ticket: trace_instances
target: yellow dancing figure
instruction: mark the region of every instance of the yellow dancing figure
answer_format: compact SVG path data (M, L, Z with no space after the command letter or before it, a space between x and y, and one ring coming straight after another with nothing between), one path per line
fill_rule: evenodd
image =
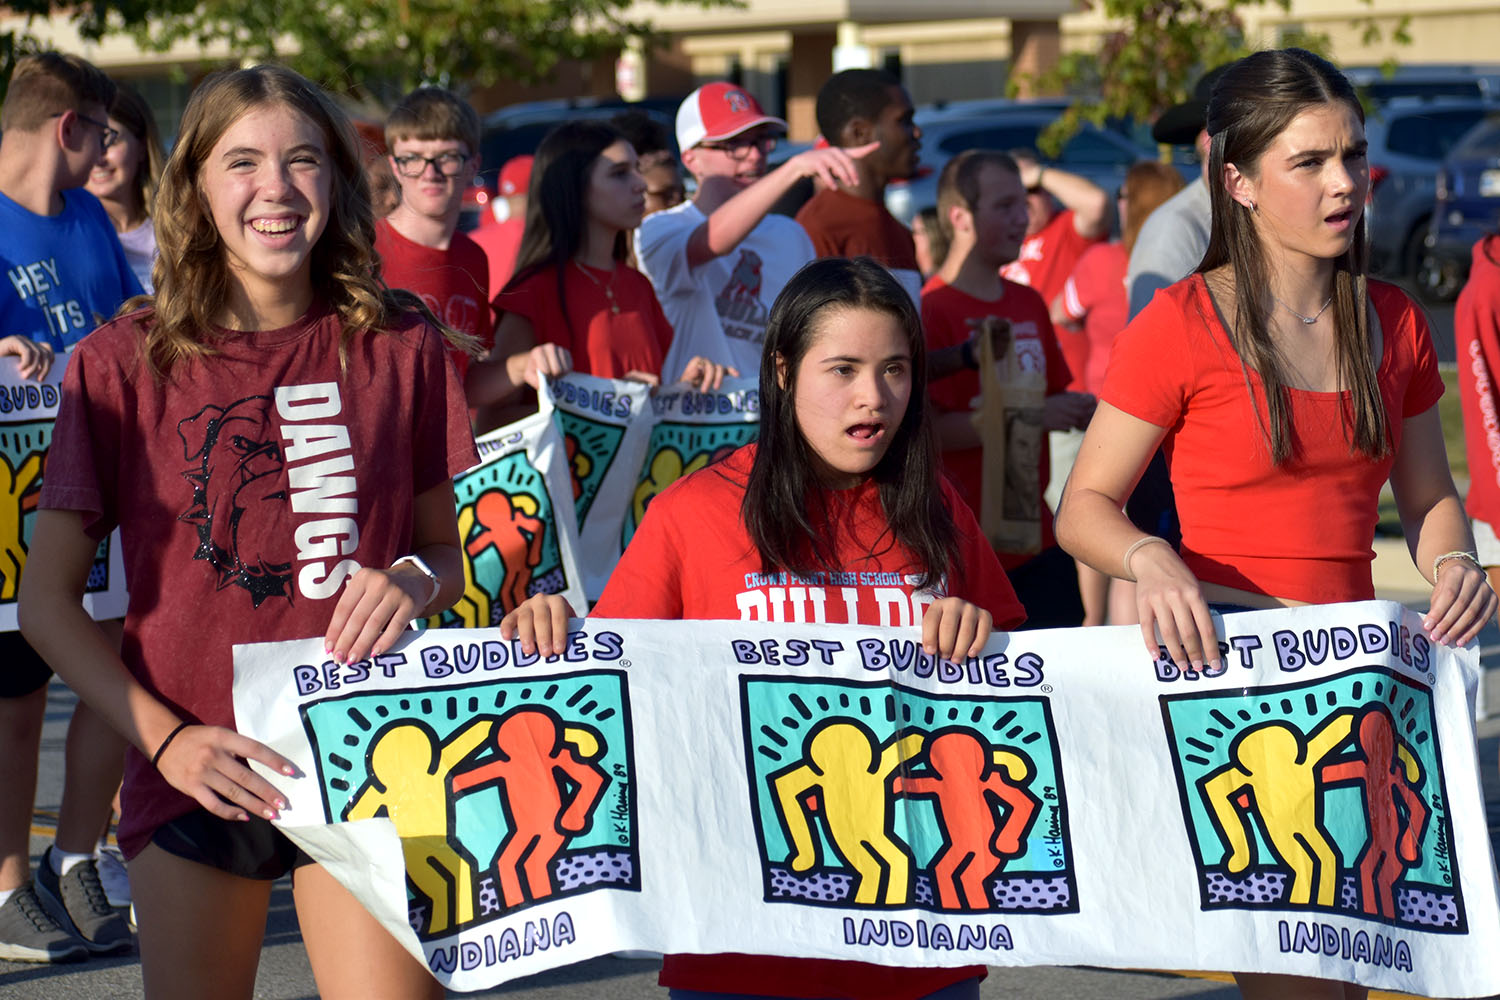
M43 457L40 452L33 452L23 461L18 469L12 470L8 460L0 457L0 499L4 499L0 511L0 548L3 548L4 566L0 568L0 600L11 601L16 600L20 578L27 557L27 548L23 535L24 515L23 498L41 472Z
M856 873L854 902L864 904L880 902L890 905L906 904L910 893L910 858L891 837L890 796L893 772L921 749L924 738L919 732L893 739L877 752L875 740L866 728L856 723L835 722L816 730L806 744L808 762L773 778L773 788L795 853L789 864L794 871L808 871L816 862L816 846L807 811L818 811L838 854ZM889 874L883 899L879 898L883 867Z
M1252 863L1249 818L1239 810L1256 810L1274 851L1293 874L1287 901L1301 906L1312 902L1325 907L1334 905L1337 888L1337 857L1319 823L1320 786L1318 768L1323 759L1351 736L1353 713L1345 709L1329 718L1304 739L1294 727L1284 722L1272 722L1243 732L1230 748L1230 763L1200 782L1200 787L1230 854L1225 867L1232 873L1242 872Z
M492 720L475 721L439 748L431 731L421 723L396 724L378 737L370 752L370 776L348 805L342 818L352 820L388 815L401 838L408 879L432 903L427 931L433 935L446 931L452 923L461 925L473 919L473 867L453 846L450 838L449 775L456 766L482 744L494 726Z

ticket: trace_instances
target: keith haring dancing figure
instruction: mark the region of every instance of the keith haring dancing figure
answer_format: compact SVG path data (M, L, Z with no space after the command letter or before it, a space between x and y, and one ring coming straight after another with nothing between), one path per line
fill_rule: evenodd
M1408 747L1397 738L1389 712L1381 705L1371 707L1361 716L1355 734L1355 750L1351 756L1324 765L1319 775L1325 785L1354 784L1363 787L1370 836L1357 862L1360 907L1364 912L1389 918L1397 917L1393 888L1406 869L1420 859L1419 844L1430 814L1418 791L1424 779L1423 770Z
M1322 827L1318 768L1324 758L1349 737L1353 722L1353 712L1345 710L1331 716L1306 737L1286 722L1271 722L1243 732L1230 747L1230 763L1200 782L1201 791L1212 811L1218 831L1231 852L1225 867L1236 875L1250 866L1252 850L1248 817L1240 814L1238 807L1257 811L1274 851L1293 874L1287 901L1304 905L1312 901L1325 908L1334 905L1337 886L1337 857Z
M558 717L543 708L516 709L501 720L494 733L494 755L453 777L452 790L457 794L498 785L509 830L494 863L506 907L550 896L555 890L549 867L571 835L584 833L609 777L593 760L601 752L598 737L585 728L563 727ZM566 806L560 775L576 786Z
M911 888L910 862L905 850L892 839L889 791L894 770L921 749L924 737L918 732L890 740L878 753L874 736L858 722L830 722L813 731L805 745L806 762L772 778L781 816L795 853L789 864L794 871L808 871L816 862L816 846L802 798L807 795L808 809L821 813L827 832L840 856L856 873L854 902L873 905L879 895L883 863L889 875L882 903L899 905L907 902Z
M496 596L505 611L512 610L526 600L532 571L541 561L545 527L537 515L538 507L534 499L523 494L512 496L497 489L480 494L474 504L474 516L480 531L466 546L469 557L474 560L490 547L495 548L503 566L504 576Z
M27 547L24 537L25 509L23 501L42 471L43 453L33 452L22 461L19 467L13 470L7 458L0 457L0 496L3 500L3 506L0 510L0 551L4 564L0 569L0 600L16 601L19 582L26 561Z
M1022 854L1022 840L1041 803L1023 787L1031 772L1030 764L1017 752L993 749L970 730L956 729L933 734L924 746L928 773L896 776L893 789L899 794L934 797L946 842L932 869L940 905L946 909L990 909L984 883L1008 858ZM997 821L996 803L1008 808L1004 824Z
M447 791L450 771L481 744L493 726L489 719L473 723L439 747L432 731L424 723L402 722L386 730L372 743L368 764L370 777L349 803L342 818L355 821L385 814L392 820L401 839L408 877L417 890L432 902L427 932L437 934L448 930L451 922L462 926L473 917L472 869L469 863L452 845Z

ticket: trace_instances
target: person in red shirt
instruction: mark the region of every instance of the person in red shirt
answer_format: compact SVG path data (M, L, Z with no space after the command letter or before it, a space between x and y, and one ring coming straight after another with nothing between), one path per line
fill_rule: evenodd
M994 626L1013 629L1025 615L969 509L941 476L928 425L924 344L917 309L887 271L869 259L824 259L808 265L790 281L772 308L760 378L762 429L759 441L672 485L653 501L592 615L607 618L823 621L895 626L890 603L866 585L819 586L826 574L889 571L899 574L927 651L949 659L978 653ZM894 969L853 962L725 954L667 956L660 980L679 998L719 994L821 998L977 998L981 969ZM523 649L547 655L564 641L572 609L559 596L537 595L501 621L502 636L521 638ZM804 606L771 607L786 591L770 584L785 573L810 581Z
M412 620L446 609L464 583L451 478L477 461L463 397L441 333L409 307L418 301L381 284L355 132L332 98L287 68L264 66L213 75L193 93L160 185L156 295L151 306L109 322L79 343L66 374L18 612L22 630L60 676L128 740L119 840L129 862L147 996L249 996L254 986L272 880L295 868L293 892L307 951L322 995L401 998L442 996L440 984L337 881L270 824L287 805L275 785L246 766L253 760L281 777L298 773L290 760L234 730L232 645L323 635L330 660L350 664L392 647ZM131 592L123 648L110 644L79 603L101 540L118 525ZM303 486L325 498L310 508L295 498Z
M1113 339L1126 326L1128 305L1125 281L1129 256L1143 222L1156 208L1183 187L1182 175L1169 164L1144 160L1130 168L1117 198L1122 240L1093 244L1084 251L1057 297L1051 302L1051 316L1074 379L1068 389L1097 395L1101 389ZM1125 581L1117 581L1078 562L1079 586L1085 610L1083 625L1135 623L1133 586ZM1082 431L1050 431L1051 471L1047 500L1055 508L1081 443ZM1154 530L1156 525L1137 522L1146 531Z
M1135 580L1147 666L1162 644L1176 664L1223 669L1214 611L1373 598L1371 546L1381 488L1388 478L1416 565L1434 586L1423 626L1437 644L1467 644L1493 616L1497 601L1473 552L1473 541L1447 462L1437 406L1443 388L1425 317L1399 288L1366 280L1364 211L1369 185L1362 107L1350 83L1336 67L1301 49L1260 51L1232 65L1216 83L1208 108L1212 220L1209 248L1197 272L1159 294L1116 340L1100 402L1064 495L1056 528L1063 546L1101 571ZM1133 526L1120 508L1159 443L1164 445L1182 523L1182 552ZM1353 984L1282 975L1236 975L1248 998L1347 998L1365 993Z
M1079 257L1090 244L1106 238L1112 222L1109 194L1087 178L1061 169L1044 165L1034 150L1015 150L1010 154L1017 164L1027 195L1028 220L1025 239L1015 259L1007 263L1002 270L1004 278L1032 287L1049 303L1055 298Z
M499 174L498 195L480 225L470 234L470 238L484 250L489 264L489 288L493 294L504 287L514 273L523 231L529 185L534 157L526 153L506 161ZM503 218L498 217L497 212L502 205L505 209Z
M453 93L439 87L422 87L405 96L387 118L385 136L390 151L388 159L401 191L396 207L376 224L376 252L381 257L382 276L389 287L408 290L419 297L438 320L487 348L492 336L489 308L488 262L482 248L457 228L465 190L471 185L478 167L479 118L471 106ZM467 352L456 350L451 354L462 376L471 360Z
M913 177L918 165L921 130L915 123L911 99L896 77L880 69L850 69L831 76L818 93L815 111L820 133L834 146L848 150L879 142L878 148L854 161L858 182L822 188L797 212L796 220L806 229L819 257L870 255L893 272L916 300L922 282L911 232L885 208L884 190L891 181Z
M514 277L492 300L499 318L491 357L470 367L465 384L472 405L510 404L512 419L536 408L523 390L537 387L539 375L555 376L573 370L608 378L629 378L657 385L673 332L646 277L625 263L628 235L643 218L645 186L633 147L610 125L586 120L559 125L543 139L536 153L525 228ZM707 358L695 355L686 364L680 378L707 389L719 387L725 375L739 373Z
M1456 303L1455 324L1459 388L1463 409L1466 453L1471 482L1465 506L1473 522L1478 555L1493 586L1500 586L1500 541L1495 536L1500 523L1500 436L1494 432L1500 425L1500 301L1500 235L1489 234L1474 245L1469 278Z
M968 151L948 162L939 180L939 220L950 233L950 248L941 270L922 289L922 315L929 349L933 354L931 392L945 468L967 503L979 505L984 458L979 433L972 420L979 387L974 331L990 317L1007 320L1021 368L1044 374L1047 389L1042 425L1048 430L1085 427L1094 406L1093 396L1065 391L1071 379L1044 304L1035 291L1000 277L1000 265L1014 257L1026 229L1025 194L1014 161L1002 152ZM1071 560L1054 545L1050 513L1042 499L1048 480L1050 462L1045 438L1038 456L1035 500L1041 512L1042 551L1035 555L1000 553L1000 559L1026 608L1030 625L1037 627L1077 626L1084 617Z

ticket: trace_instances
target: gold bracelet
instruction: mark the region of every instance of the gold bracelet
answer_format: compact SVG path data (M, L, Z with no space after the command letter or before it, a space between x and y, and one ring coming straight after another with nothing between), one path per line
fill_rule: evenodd
M1468 551L1452 551L1438 556L1434 561L1432 578L1435 584L1440 570L1445 562L1455 559L1463 559L1468 561L1483 572L1484 568L1478 558L1476 553Z
M1143 546L1152 543L1170 544L1167 540L1158 536L1147 535L1135 542L1127 548L1122 559L1122 563L1125 573L1124 579L1128 581L1134 581L1135 577L1131 568L1131 560L1136 551Z

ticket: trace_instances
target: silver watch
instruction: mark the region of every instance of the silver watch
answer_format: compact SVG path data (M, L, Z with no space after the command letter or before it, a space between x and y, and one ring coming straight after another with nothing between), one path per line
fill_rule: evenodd
M431 590L426 600L420 607L425 608L435 600L441 589L441 581L437 574L430 568L426 562L416 555L407 555L398 559L392 564L392 568L405 564L410 564L423 573L431 583Z

